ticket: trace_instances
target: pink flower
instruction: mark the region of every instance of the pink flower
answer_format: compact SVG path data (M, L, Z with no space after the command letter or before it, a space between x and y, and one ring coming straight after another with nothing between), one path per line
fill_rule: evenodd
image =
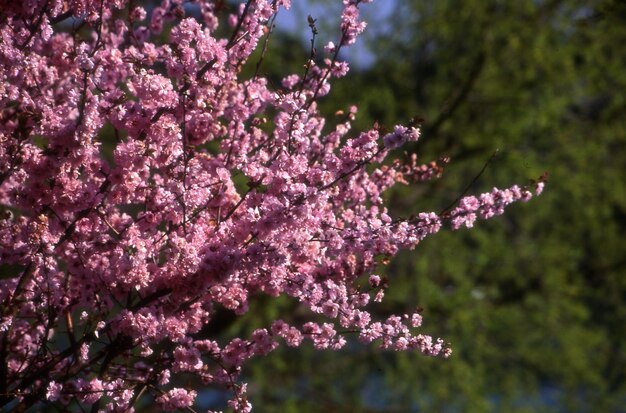
M174 388L156 398L157 402L164 411L174 411L178 409L183 409L192 406L197 394L195 391L181 388Z
M398 183L407 184L440 177L447 158L421 164L416 156L388 161L389 152L420 137L419 129L400 124L387 133L380 127L355 132L356 105L338 111L332 119L323 118L317 99L331 92L332 80L348 74L349 64L341 59L341 49L353 44L366 27L358 8L369 1L343 0L339 38L327 43L323 58L306 61L306 73L284 74L281 89L259 72L250 77L242 70L264 39L279 7L289 8L290 0L241 2L232 16L222 16L217 2L201 2L192 14L182 0L164 0L148 11L121 1L54 1L8 2L0 11L0 105L0 204L0 260L9 268L21 268L19 276L0 277L1 331L5 344L7 389L45 390L48 401L100 404L103 411L131 411L144 386L165 412L193 407L197 392L186 388L167 388L172 383L186 383L190 377L232 391L231 408L240 413L252 409L240 377L247 364L283 345L297 347L308 339L316 349L338 350L347 344L345 330L358 333L359 340L385 348L448 357L449 344L420 332L423 317L418 313L379 320L369 306L383 301L387 283L374 273L403 249L411 249L449 223L454 230L500 214L515 201L526 201L542 192L544 178L528 187L514 186L462 198L456 207L442 213L417 212L410 218L393 217L385 205L385 191ZM244 316L258 297L290 297L302 310L325 320L291 326L278 318L245 334L219 335L222 320ZM219 23L230 22L235 33L223 38ZM51 23L64 17L80 24ZM70 340L57 340L59 332L70 334ZM36 399L25 409L37 410Z
M54 401L58 400L61 394L63 387L62 385L53 381L51 381L48 385L46 395L47 400Z
M369 280L369 284L373 287L378 287L380 284L381 279L380 276L376 275L370 275Z

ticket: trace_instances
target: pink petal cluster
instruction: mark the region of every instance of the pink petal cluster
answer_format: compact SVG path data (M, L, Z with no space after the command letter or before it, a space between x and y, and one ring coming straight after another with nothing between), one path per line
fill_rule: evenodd
M522 188L515 185L510 188L504 189L493 188L490 192L482 194L478 197L474 196L468 196L461 199L458 206L450 212L451 223L454 230L464 226L471 228L477 218L486 219L503 214L505 207L514 202L521 201L528 201L533 195L529 188ZM538 182L535 186L535 190L538 195L543 191L543 182Z
M179 409L183 409L192 406L197 394L195 391L191 390L191 391L181 388L174 388L163 394L161 396L157 397L156 401L159 405L163 411L175 411Z
M230 408L239 413L252 409L239 375L252 358L265 356L282 344L295 348L306 342L318 349L338 349L346 345L346 333L356 332L361 341L397 351L414 350L430 356L449 356L451 350L445 342L417 332L423 321L419 312L377 320L369 306L382 300L389 281L372 273L401 249L411 248L449 222L454 229L500 214L511 202L530 199L532 190L515 186L464 199L448 213L421 212L408 219L393 219L384 205L383 192L395 184L437 178L447 160L419 166L414 155L407 161L384 162L389 152L420 137L417 127L398 125L388 134L378 127L360 133L352 131L355 107L339 123L323 118L317 109L317 100L330 92L330 80L347 74L348 64L339 60L340 49L353 44L366 25L359 17L360 0L343 0L339 39L325 47L326 58L309 60L305 73L287 74L279 88L258 73L247 77L239 70L271 32L271 24L279 8L290 8L289 0L246 0L224 20L218 13L229 12L219 2L166 0L148 11L132 1L36 0L4 3L0 10L0 269L0 405L26 410L45 400L62 409L91 404L92 411L127 412L145 395L150 395L165 412L192 407L198 392L175 383L201 382L231 391ZM248 312L250 301L261 295L290 297L311 313L311 320L291 325L279 319L244 336L225 340L219 330L224 313L236 318ZM229 21L230 36L217 37L219 21ZM543 188L543 181L534 184L537 195ZM187 17L192 2L197 13Z

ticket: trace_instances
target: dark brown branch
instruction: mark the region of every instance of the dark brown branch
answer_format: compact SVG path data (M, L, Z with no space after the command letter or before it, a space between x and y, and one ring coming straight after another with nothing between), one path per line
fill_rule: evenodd
M252 79L256 79L260 70L260 68L263 62L269 46L269 41L276 25L274 24L278 14L277 10L272 17L268 24L268 33L267 33L263 43L261 55L255 66L255 71Z
M130 306L130 311L135 312L142 308L146 307L146 306L164 296L170 294L173 290L170 288L164 288L158 290L151 294L143 298L137 303L131 307Z
M461 87L448 99L446 104L437 117L430 125L425 125L424 130L424 136L430 136L435 135L443 124L449 119L466 99L473 88L484 66L486 55L484 51L481 51L476 58L465 81Z
M251 3L255 0L248 0L241 15L233 32L227 46L227 50L231 48L235 43L244 20L248 13Z
M70 10L67 11L55 17L50 19L50 24L53 25L57 24L73 16L73 12Z
M474 184L475 184L485 171L490 163L494 160L497 155L499 151L497 148L496 150L491 156L485 163L482 168L479 172L465 188L457 198L446 207L439 213L440 216L444 216L464 197Z

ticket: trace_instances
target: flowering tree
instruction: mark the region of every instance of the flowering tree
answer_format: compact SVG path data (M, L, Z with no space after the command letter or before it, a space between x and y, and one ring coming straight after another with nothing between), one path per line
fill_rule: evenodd
M452 352L445 342L417 332L422 320L419 312L375 320L367 309L371 301L381 301L388 281L372 273L401 249L412 248L448 223L454 230L502 213L506 205L541 192L543 180L475 196L462 196L445 211L416 214L408 218L390 218L381 196L390 186L439 177L444 160L420 165L414 156L405 161L384 162L390 151L419 138L417 125L398 126L387 132L380 126L358 134L350 131L357 108L337 112L340 119L332 125L319 114L316 101L329 93L331 79L346 75L348 64L339 60L339 50L352 44L366 26L359 18L360 0L343 0L340 37L318 56L314 46L317 30L311 18L312 48L302 74L287 75L280 86L272 85L259 71L279 8L289 8L289 0L248 0L227 17L229 33L220 38L219 13L228 13L222 1L165 0L148 13L132 1L35 0L4 3L0 16L0 405L24 410L44 404L63 410L91 407L91 411L130 411L144 397L153 397L162 410L192 410L197 394L190 382L221 386L233 392L229 405L236 413L252 410L239 376L248 360L266 355L280 345L296 347L308 340L317 349L341 349L346 332L355 333L363 343L377 343L383 349L420 351L426 355L447 357ZM257 295L290 296L329 322L290 325L279 319L250 335L220 342L213 325L219 309L238 315L247 313L249 300ZM262 51L254 75L242 76L242 67L258 46Z

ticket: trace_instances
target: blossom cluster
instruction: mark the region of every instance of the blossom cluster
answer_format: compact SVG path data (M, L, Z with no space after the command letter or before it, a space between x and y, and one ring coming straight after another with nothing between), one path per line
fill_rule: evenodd
M307 62L305 74L287 74L279 87L258 73L245 77L241 69L258 47L266 47L277 12L290 7L290 0L247 0L231 11L221 2L194 0L164 0L148 10L131 0L98 1L33 0L7 3L0 8L0 392L0 405L24 409L44 403L61 411L91 405L92 411L127 412L143 397L152 397L164 412L193 407L197 394L189 379L231 390L230 408L239 413L252 409L239 375L250 359L265 356L280 345L296 347L309 343L319 349L341 349L346 343L346 332L357 332L362 343L377 343L384 349L419 351L427 355L448 357L451 351L446 342L418 332L423 319L418 312L376 320L369 307L382 299L388 283L375 274L381 256L390 258L403 248L411 248L449 222L454 229L500 214L509 203L528 200L543 183L461 198L456 208L446 213L422 212L409 219L392 219L383 203L383 192L395 184L437 178L447 160L418 166L416 160L384 162L390 151L419 138L419 128L399 125L386 134L382 128L353 133L354 106L347 118L334 125L320 114L316 101L330 92L330 80L347 74L348 64L340 60L340 50L352 44L365 27L358 13L363 0L343 0L339 39L323 48L325 55ZM296 326L279 319L245 337L224 338L215 327L224 311L240 317L258 294L291 297L311 312L311 320Z

